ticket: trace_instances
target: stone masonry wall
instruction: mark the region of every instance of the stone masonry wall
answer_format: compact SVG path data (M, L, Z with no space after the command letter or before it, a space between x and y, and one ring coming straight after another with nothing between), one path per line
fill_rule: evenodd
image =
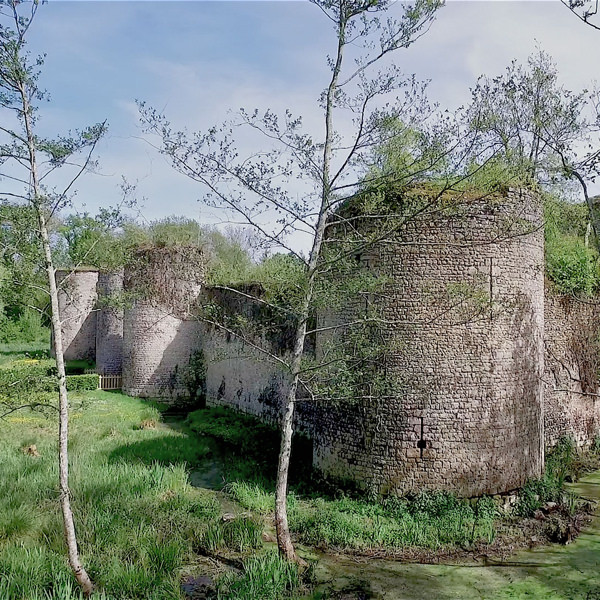
M104 273L99 273L97 286L98 298L98 306L96 332L96 368L98 373L105 375L122 374L123 336L123 280L124 274L122 270L116 272Z
M207 403L214 406L221 405L230 407L245 413L251 414L274 424L279 422L281 411L281 399L286 377L285 372L281 365L248 344L232 338L212 327L205 327L202 336L202 344L207 370Z
M543 340L543 238L540 200L532 194L511 191L508 197L472 200L438 212L427 211L422 218L409 219L396 231L359 258L375 271L390 278L377 302L387 323L383 330L391 350L383 367L396 384L394 396L336 406L320 406L314 422L314 463L327 475L352 479L380 492L404 493L411 490L448 489L465 496L497 493L517 488L529 478L540 475L543 464L542 391ZM328 338L317 339L317 355Z
M176 403L186 400L188 393L186 385L187 370L193 354L201 345L201 324L194 320L183 320L174 316L168 311L146 302L138 301L133 308L126 308L124 318L123 359L123 392L133 396L159 398Z
M579 301L569 296L558 295L548 284L545 297L545 339L544 403L545 441L547 447L552 446L564 435L573 437L579 447L589 445L600 432L600 404L598 380L598 347L600 316L600 308L596 304Z
M139 252L134 261L126 267L124 289L134 302L124 312L123 354L123 392L135 396L162 398L174 402L181 401L189 396L187 385L190 361L200 346L201 325L193 314L204 279L206 261L203 252L197 248L153 248Z
M59 304L65 360L84 359L95 360L96 348L96 314L94 310L97 299L98 270L79 269L71 272L60 270L56 270L56 280L59 287Z
M206 368L207 404L212 405L225 405L245 413L251 414L274 424L278 423L281 415L281 399L287 376L285 367L272 356L284 358L290 350L289 345L292 325L258 299L262 293L260 286L247 285L237 291L220 288L205 288L202 299L204 308L210 305L216 306L221 313L220 320L226 320L228 316L243 317L248 325L237 331L243 334L247 341L214 325L204 325L202 332L202 347Z

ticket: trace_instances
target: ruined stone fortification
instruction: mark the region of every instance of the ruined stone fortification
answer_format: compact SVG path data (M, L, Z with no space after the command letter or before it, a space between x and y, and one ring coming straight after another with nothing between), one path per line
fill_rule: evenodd
M568 435L574 439L578 446L586 446L593 442L596 435L600 434L600 403L598 379L599 361L599 339L600 309L596 303L586 302L567 296L558 295L549 288L545 296L544 424L546 444L550 446L555 444L561 436Z
M191 312L199 296L204 278L205 259L201 249L190 255L190 248L185 251L175 249L155 248L139 252L132 263L126 267L124 287L129 294L129 302L124 313L123 356L123 392L134 396L167 398L174 400L183 399L187 395L186 372L191 356L200 345L200 325Z
M350 479L385 494L424 489L450 489L466 496L498 493L514 489L543 471L544 444L551 445L562 435L573 435L580 445L590 443L598 431L599 417L594 394L597 390L594 336L581 335L581 323L598 318L591 307L552 295L544 283L543 235L540 200L531 193L514 190L502 197L473 200L409 221L356 258L363 266L386 277L385 291L376 301L387 324L383 332L391 350L381 367L395 383L395 394L363 402L323 403L298 402L297 425L313 439L313 464L328 476ZM143 252L125 272L125 293L130 301L123 314L123 389L127 394L180 401L192 396L195 402L229 406L274 422L279 418L281 391L288 377L281 364L264 356L252 346L196 318L197 304L208 302L252 321L264 322L263 307L229 291L203 288L205 262L201 251L191 260L188 252L154 248ZM89 342L74 345L71 354L109 347L106 340L91 342L91 327L84 327L95 291L92 272L75 272L71 277L80 293L79 311L87 317L71 318L63 325L71 344L79 337ZM327 325L360 315L365 306L364 297L335 312L321 313L318 323ZM256 328L256 342L266 343L282 357L287 352L286 337ZM317 357L331 340L330 332L316 338L314 351ZM97 337L118 329L119 314L113 313L115 327L96 327ZM116 290L118 275L105 284ZM112 344L118 354L118 332ZM60 303L68 309L65 294Z
M103 375L120 375L122 371L123 349L123 270L110 273L102 272L98 274L97 290L96 343L95 351L97 372Z
M56 271L56 281L59 288L59 298L64 354L65 360L86 359L95 360L96 354L97 315L96 311L98 278L99 274L97 270L89 269L78 269L74 272L62 271Z
M390 278L378 301L384 320L399 325L387 327L384 333L392 349L383 368L397 384L395 396L350 409L324 410L315 439L315 464L328 474L369 480L374 488L401 492L411 489L451 488L468 497L517 488L529 478L540 475L543 465L542 391L543 348L543 237L540 202L533 194L514 192L503 198L470 201L454 209L410 218L402 227L359 258L372 270ZM345 319L361 316L355 311Z

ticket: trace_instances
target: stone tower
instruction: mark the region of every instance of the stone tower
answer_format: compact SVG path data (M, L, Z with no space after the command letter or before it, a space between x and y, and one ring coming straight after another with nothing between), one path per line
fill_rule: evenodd
M120 375L122 371L123 339L123 279L124 275L123 270L111 272L100 272L98 276L97 291L98 296L96 346L96 369L99 374L106 375Z
M62 270L56 270L56 279L59 290L59 307L61 318L64 353L65 360L87 359L94 361L96 357L96 314L94 310L97 298L98 273L97 269L79 268L72 271Z
M505 194L487 198L453 199L396 223L393 232L356 258L374 272L388 278L377 302L383 320L382 331L391 349L383 367L395 383L393 396L367 401L320 407L314 419L314 463L327 475L352 479L383 493L401 493L426 489L453 490L464 496L501 493L519 487L529 478L541 475L543 464L543 422L542 397L544 304L542 205L536 194L512 189ZM352 226L369 230L372 226L367 219L353 221ZM359 302L345 311L345 316L362 314ZM339 321L339 314L321 317L322 325ZM317 337L317 349L328 341L326 333ZM426 196L412 205L428 205Z
M173 401L187 396L186 381L186 372L193 354L199 347L201 325L192 314L205 279L206 259L202 250L194 247L175 247L171 248L153 248L139 251L132 262L125 268L125 291L132 300L131 305L125 308L123 342L123 392L133 396L166 398Z

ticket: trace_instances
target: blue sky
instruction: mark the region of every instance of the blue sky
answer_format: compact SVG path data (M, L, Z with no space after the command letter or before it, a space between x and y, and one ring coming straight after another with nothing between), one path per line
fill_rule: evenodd
M30 50L47 54L40 83L50 92L52 101L41 108L41 126L50 134L108 119L110 130L98 148L99 174L86 176L79 186L77 205L94 213L98 206L118 203L121 176L138 183L138 195L144 198L143 213L148 220L176 213L215 222L221 218L198 203L204 190L173 171L159 154L142 139L134 100L140 99L164 111L176 125L203 129L227 116L227 109L271 107L280 112L288 107L305 119L318 135L321 124L317 98L327 82L326 54L334 49L335 39L329 24L317 8L306 2L291 1L165 2L69 2L51 0L40 8L30 36ZM440 13L428 33L410 48L396 53L394 61L406 72L430 81L429 96L451 110L467 100L470 88L480 74L498 75L513 58L524 60L538 45L554 55L564 84L576 90L600 80L600 33L582 24L559 2L465 2L450 0Z

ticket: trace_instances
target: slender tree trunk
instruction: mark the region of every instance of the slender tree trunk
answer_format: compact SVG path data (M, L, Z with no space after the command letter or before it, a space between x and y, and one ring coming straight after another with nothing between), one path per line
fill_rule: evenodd
M53 333L53 346L58 374L59 390L59 479L60 503L63 516L64 530L69 562L75 576L85 595L90 595L95 587L80 561L74 522L70 500L68 446L68 430L69 412L61 326L57 287L45 211L37 171L35 139L31 122L31 109L25 88L21 87L20 92L22 101L29 156L32 193L31 201L36 211L37 215L51 302L51 321Z
M343 58L343 51L345 44L346 18L340 13L336 62L333 68L331 81L328 87L325 108L325 140L323 154L321 204L308 264L306 288L299 315L291 364L291 382L284 401L283 414L281 425L281 443L277 474L275 501L275 517L278 548L281 554L288 560L301 564L305 562L297 556L290 535L287 513L288 478L293 434L294 429L293 424L295 406L306 336L307 326L326 226L327 220L330 214L331 194L331 183L330 168L333 133L333 106Z
M599 248L600 237L600 221L599 208L589 196L587 186L583 177L577 171L573 170L573 174L580 184L583 192L585 201L588 208L589 218L589 225L590 223L594 234L594 240L596 248ZM589 240L589 234L586 232L586 247Z
M301 364L305 343L307 326L314 289L315 280L324 234L328 211L323 210L319 218L310 258L306 290L300 312L291 364L292 379L284 401L284 411L281 426L281 444L278 465L275 498L275 514L277 541L280 552L287 560L303 564L303 560L298 557L293 546L288 524L287 509L288 478L293 434L293 422L295 410L295 404L301 369Z

